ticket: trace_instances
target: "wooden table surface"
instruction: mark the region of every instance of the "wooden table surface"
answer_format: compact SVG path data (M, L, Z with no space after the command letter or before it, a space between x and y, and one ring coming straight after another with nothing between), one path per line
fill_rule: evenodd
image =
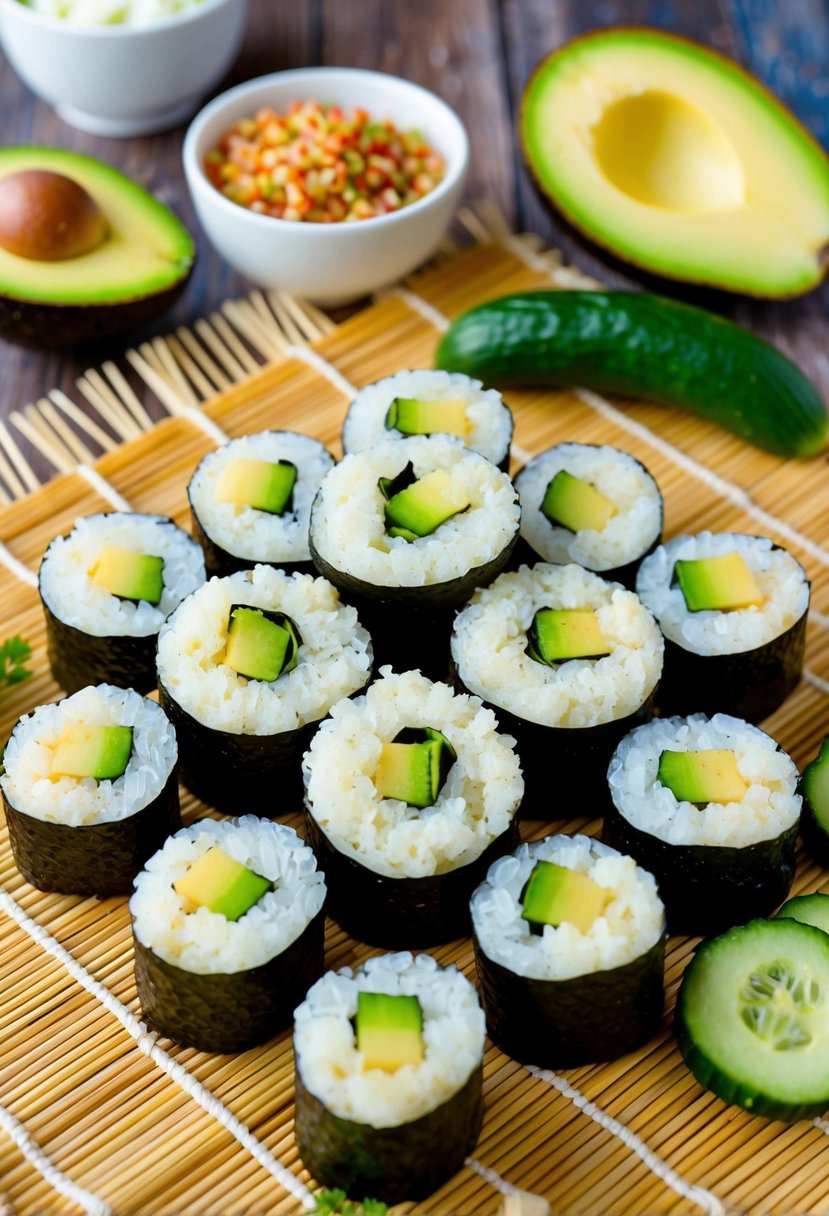
M244 49L223 87L263 73L312 64L351 65L393 72L433 89L455 107L470 131L472 154L466 201L493 200L516 229L536 231L564 250L567 258L597 277L617 285L636 283L717 309L763 334L795 358L829 398L829 286L798 301L758 302L653 281L623 268L573 234L539 201L521 161L515 138L515 112L526 77L540 57L580 31L619 24L652 24L699 39L756 72L785 100L824 146L829 142L829 7L821 0L672 0L418 0L253 0ZM5 142L59 145L97 156L129 173L175 209L192 230L199 232L179 165L184 127L150 138L115 140L84 134L63 123L48 104L33 97L0 54L0 108ZM1 342L0 418L56 386L72 392L77 374L147 335L141 334L105 346L61 353L25 351ZM224 265L199 233L199 262L185 297L150 332L163 332L205 314L226 298L244 294L251 285Z

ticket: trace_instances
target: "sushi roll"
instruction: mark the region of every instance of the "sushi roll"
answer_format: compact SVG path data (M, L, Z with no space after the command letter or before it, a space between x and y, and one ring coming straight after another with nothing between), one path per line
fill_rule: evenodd
M629 454L615 447L563 442L546 450L527 464L515 478L522 508L521 531L525 560L566 564L573 562L632 589L639 562L660 542L663 520L663 502L657 483L644 465Z
M641 565L636 580L636 591L658 621L666 640L664 677L657 700L661 714L726 713L757 723L774 711L797 685L802 671L810 585L800 564L784 549L761 537L734 533L704 534L677 537L656 549Z
M786 898L795 874L795 848L801 804L796 765L777 743L757 727L723 713L709 719L702 715L657 719L632 731L614 752L607 775L613 805L605 816L602 838L613 847L629 854L655 875L667 912L670 932L707 935L758 916L768 915Z
M378 663L392 663L399 671L417 668L437 678L446 675L450 627L454 610L466 601L474 589L490 582L505 568L518 537L520 509L512 482L490 462L450 436L422 437L386 442L344 458L324 479L312 509L310 543L314 565L357 607L374 640Z
M323 972L325 878L316 868L313 853L290 827L247 816L231 821L201 820L171 837L138 874L129 906L132 919L137 991L147 1025L182 1045L217 1052L237 1052L262 1043L290 1025L293 1009Z
M455 619L450 647L456 684L494 708L502 729L515 737L526 784L523 814L542 819L601 815L607 800L606 771L613 749L632 726L649 719L662 665L663 641L655 622L636 595L576 565L561 566L541 563L501 575L489 588L477 592Z
M294 810L301 796L301 756L317 723L339 699L352 695L368 682L372 665L371 641L352 608L343 604L330 582L304 574L287 575L266 565L209 581L186 599L165 623L159 635L157 660L160 700L177 729L182 782L196 795L227 814L253 812L271 818Z
M401 953L371 958L354 972L348 968L328 973L311 988L295 1015L294 1042L296 1082L295 1134L300 1155L311 1175L324 1186L335 1186L357 1195L369 1194L390 1205L425 1198L461 1168L479 1137L483 1114L482 1081L485 1020L474 988L454 966L443 968L430 956Z
M418 672L396 674L386 667L362 697L338 703L314 737L303 763L306 788L306 836L328 878L331 916L351 935L375 945L396 948L436 945L469 933L469 895L495 858L509 852L517 840L516 815L524 788L512 740L498 733L494 715L474 697L457 694L446 684L432 683Z
M53 679L70 694L89 684L108 683L145 692L155 689L155 651L157 635L164 620L182 600L205 581L205 569L201 548L167 517L114 511L80 518L67 536L58 536L48 547L40 565L39 586L46 621L48 657Z
M616 1058L646 1042L659 1029L664 1001L665 912L653 877L630 858L585 835L555 835L531 844L522 844L514 855L495 862L471 900L477 974L485 1008L489 1038L506 1053L521 1062L547 1068L571 1067Z
M134 691L103 684L83 689L57 703L40 706L17 722L7 743L0 768L0 785L14 860L26 880L42 891L104 896L131 891L133 878L146 860L181 823L176 769L177 747L174 729L159 705Z
M399 372L360 389L349 407L342 430L342 447L345 454L359 452L391 438L401 438L415 435L450 434L506 472L509 467L510 447L514 426L512 414L497 390L484 388L481 382L465 375L430 369Z
M266 431L234 440L207 455L200 461L187 487L194 537L203 548L208 575L225 576L262 562L291 572L313 573L308 544L310 507L324 474L334 465L334 460L321 443L311 437L291 431Z

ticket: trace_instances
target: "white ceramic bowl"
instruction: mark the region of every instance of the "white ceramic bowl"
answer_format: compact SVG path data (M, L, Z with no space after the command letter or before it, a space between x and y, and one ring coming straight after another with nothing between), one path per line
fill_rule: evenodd
M15 70L35 93L55 105L60 116L76 128L105 136L130 136L148 134L175 126L189 117L207 92L226 75L240 48L246 24L248 0L204 0L193 8L148 26L109 25L81 26L36 12L15 0L0 0L0 39Z
M241 84L211 101L194 119L185 138L183 155L185 174L198 217L212 244L229 264L259 286L274 287L329 307L353 300L398 280L433 254L454 216L464 182L469 154L465 128L453 110L436 95L403 79L367 70L323 67L280 72ZM376 120L390 119L400 130L418 129L446 161L446 176L430 194L396 212L365 220L327 224L283 220L259 214L230 201L208 181L204 168L205 155L237 120L267 105L283 113L292 100L310 100L366 108Z

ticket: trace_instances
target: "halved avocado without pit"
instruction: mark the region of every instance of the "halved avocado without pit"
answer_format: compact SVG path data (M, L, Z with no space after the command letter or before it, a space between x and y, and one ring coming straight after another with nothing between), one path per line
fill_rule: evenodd
M99 160L64 149L19 146L0 149L0 337L32 348L72 346L141 327L171 307L187 283L196 257L194 240L172 211L134 181ZM67 241L55 240L55 233L66 231Z

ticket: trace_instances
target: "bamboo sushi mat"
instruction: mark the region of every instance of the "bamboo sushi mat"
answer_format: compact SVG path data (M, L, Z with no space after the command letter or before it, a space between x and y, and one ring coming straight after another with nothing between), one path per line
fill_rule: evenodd
M299 1212L313 1206L311 1181L298 1158L292 1130L293 1074L289 1033L237 1057L203 1054L148 1035L139 1023L126 898L98 900L39 893L21 879L2 826L0 844L0 1216L61 1216L82 1211L123 1216L250 1216ZM107 363L78 380L76 401L57 391L11 417L16 434L0 423L0 640L16 633L32 642L34 677L0 693L0 740L21 713L59 694L48 673L35 573L46 543L81 515L114 507L166 514L187 525L185 483L202 454L225 439L271 426L306 430L334 449L352 389L404 368L430 366L437 337L453 316L486 299L523 289L592 285L531 236L513 237L496 214L485 211L463 215L476 243L447 250L432 266L338 326L316 310L274 293L231 302L193 327L129 352L124 366ZM527 1069L489 1046L485 1061L486 1121L473 1160L426 1203L394 1209L423 1216L490 1216L516 1187L546 1197L553 1212L575 1216L644 1216L651 1213L825 1214L829 1209L829 1121L777 1125L725 1105L698 1085L682 1063L669 1030L675 990L696 940L672 938L667 959L667 1007L662 1033L638 1052L615 1062L556 1073ZM665 494L666 534L710 528L762 533L787 546L805 566L814 586L804 681L765 726L802 768L829 729L829 486L825 457L795 464L761 453L694 416L654 405L613 403L590 392L529 391L507 394L516 418L515 464L561 439L616 444L648 464ZM374 952L328 924L326 963L330 968L358 962ZM802 857L795 892L829 888L825 875ZM39 487L26 454L30 443L55 466L56 477ZM473 975L472 948L465 940L434 952ZM133 389L137 376L151 390L153 422ZM186 821L209 812L184 795ZM598 823L574 818L563 829L597 831ZM296 807L285 807L288 822L300 826ZM533 823L523 828L540 837L548 825Z

